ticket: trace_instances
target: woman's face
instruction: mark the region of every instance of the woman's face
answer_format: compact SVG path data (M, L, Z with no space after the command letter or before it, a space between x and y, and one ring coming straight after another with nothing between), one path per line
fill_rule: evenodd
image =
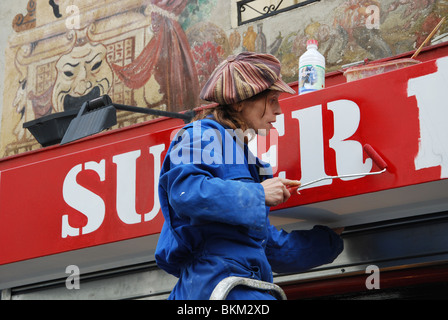
M281 114L282 112L279 102L279 97L282 92L268 90L266 94L262 94L253 99L244 100L237 107L237 109L240 113L241 118L248 124L249 128L254 129L256 133L263 136L268 135L270 131L273 127L272 123L276 121L276 116Z

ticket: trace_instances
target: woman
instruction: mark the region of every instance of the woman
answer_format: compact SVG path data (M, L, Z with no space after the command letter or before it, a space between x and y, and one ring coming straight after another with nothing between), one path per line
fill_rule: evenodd
M246 144L247 136L241 133L267 134L281 111L278 99L281 92L296 93L280 78L280 62L271 55L245 52L235 56L231 56L217 67L201 92L202 99L219 103L217 107L207 111L196 120L183 128L171 145L163 164L160 176L159 195L165 221L156 250L156 261L161 268L179 278L169 299L208 299L216 285L223 279L230 276L246 277L269 282L273 281L272 272L300 272L316 266L332 262L342 252L343 244L341 238L327 227L317 226L310 230L287 233L270 225L268 217L270 207L286 202L291 195L288 188L300 185L299 181L272 177L269 172L270 166L262 162L251 154ZM268 292L238 286L230 292L227 299L274 299Z

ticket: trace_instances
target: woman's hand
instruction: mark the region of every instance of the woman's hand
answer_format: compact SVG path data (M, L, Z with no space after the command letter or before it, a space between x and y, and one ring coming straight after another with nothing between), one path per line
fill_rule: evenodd
M277 178L267 179L260 184L263 186L265 194L265 202L267 206L275 206L285 202L290 198L291 192L295 192L295 191L300 185L300 181L296 180L291 180L283 178L275 177ZM293 190L288 190L288 188L293 188Z

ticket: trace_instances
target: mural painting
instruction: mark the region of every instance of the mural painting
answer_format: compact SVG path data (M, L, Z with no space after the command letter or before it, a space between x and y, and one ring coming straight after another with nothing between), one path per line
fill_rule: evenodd
M306 41L311 38L319 40L319 50L327 59L327 72L338 70L345 64L367 59L374 60L413 50L419 46L443 16L448 15L448 0L345 0L323 1L263 20L233 28L229 25L232 1L204 0L60 0L40 1L29 0L25 15L19 12L13 21L14 32L10 37L6 52L5 85L0 143L0 158L41 147L23 127L23 123L53 113L79 108L83 102L107 93L117 103L177 112L194 108L205 102L198 99L200 89L216 66L228 55L247 50L274 54L282 61L284 81L297 82L298 58L306 51ZM119 111L118 116L118 128L152 119L149 115L133 114ZM446 23L433 39L433 43L446 41L448 27ZM373 28L367 26L372 6L377 9L378 24ZM227 12L226 19L217 19L217 13L222 16L222 12ZM283 18L287 15L293 18L294 24Z
M296 30L286 31L277 31L281 44L278 49L270 51L282 58L282 63L286 65L284 79L290 82L297 81L297 62L301 54L306 51L306 41L311 38L317 39L319 43L319 50L326 58L327 72L340 70L343 65L367 59L371 61L415 50L425 39L442 18L448 15L448 0L342 0L330 2L335 5L329 9L324 19L305 19ZM444 24L429 44L441 43L448 40L448 24ZM369 21L373 14L369 7L377 8L378 20L378 27L369 27Z
M7 68L7 79L4 97L5 107L2 126L2 155L7 156L40 147L29 132L23 129L23 123L49 114L80 108L82 103L107 93L117 103L177 112L198 106L199 85L195 62L187 37L179 21L179 17L188 5L190 1L134 0L86 1L62 0L40 1L30 0L27 9L28 15L17 15L13 22L15 33L11 38L7 52L6 60L12 62ZM118 128L146 120L152 116L119 112ZM187 14L183 20L188 20Z

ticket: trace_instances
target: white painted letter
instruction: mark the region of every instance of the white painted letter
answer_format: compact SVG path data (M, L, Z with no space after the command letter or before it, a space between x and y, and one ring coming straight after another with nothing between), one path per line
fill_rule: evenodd
M419 112L420 135L418 155L415 158L415 166L416 170L427 168L441 166L441 178L448 178L448 127L447 123L448 115L448 108L447 104L448 98L448 90L446 90L446 81L448 77L448 56L437 60L438 71L435 73L408 80L408 97L415 96L417 101Z
M292 112L292 117L299 120L300 139L301 171L301 182L304 184L313 180L319 179L328 176L325 172L324 159L322 112L322 105L318 105L312 107L295 111ZM332 184L332 180L327 179L303 188L303 189L313 187Z
M334 136L330 139L329 146L336 151L336 162L338 175L353 174L353 173L368 172L372 169L372 159L368 158L364 164L363 157L363 147L360 142L353 140L346 140L354 134L358 128L360 121L360 113L358 105L355 102L347 100L339 100L328 103L328 109L332 111L334 115ZM342 178L342 180L349 180L363 178L362 177Z
M70 170L65 179L63 185L63 196L64 200L67 204L87 217L88 221L86 225L82 229L82 234L90 233L98 229L101 225L105 216L105 204L102 198L89 190L79 185L76 180L77 176L82 170L82 164L79 164ZM75 228L71 227L68 221L68 215L62 215L62 237L65 238L68 236L80 236L80 228ZM85 163L85 170L92 170L97 173L101 181L105 181L105 161L104 159L99 162L101 163L91 162Z
M161 153L165 148L165 144L160 144L149 148L149 152L154 155L154 169L153 173L154 177L154 206L152 210L144 215L144 217L136 212L136 177L137 173L136 166L136 160L140 157L141 153L140 150L130 152L119 155L113 157L113 161L117 166L117 182L116 207L119 218L126 224L132 224L141 223L143 219L146 221L152 220L157 214L159 212L160 206L158 198L158 185L161 166Z

